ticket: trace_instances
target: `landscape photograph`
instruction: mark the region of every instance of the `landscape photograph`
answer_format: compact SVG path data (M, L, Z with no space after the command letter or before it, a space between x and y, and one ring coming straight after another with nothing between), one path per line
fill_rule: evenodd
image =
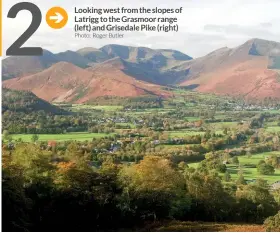
M13 56L2 59L2 231L73 232L280 232L280 40L272 40L273 35L254 30L256 37L246 34L247 39L228 41L229 47L214 38L200 44L198 39L190 46L187 42L182 48L176 45L176 37L166 46L161 46L163 42L152 41L152 46L123 43L107 43L100 46L93 40L86 44L80 41L74 49L65 42L67 48L50 50L46 43L42 56ZM188 48L196 54L188 53Z

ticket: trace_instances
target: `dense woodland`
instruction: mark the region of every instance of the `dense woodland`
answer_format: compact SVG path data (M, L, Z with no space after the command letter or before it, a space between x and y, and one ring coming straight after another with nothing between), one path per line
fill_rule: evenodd
M31 92L23 91L10 90L10 89L3 88L2 91L2 112L8 111L15 112L23 112L27 114L34 111L38 111L42 110L43 112L57 114L66 114L66 111L63 110L58 108L39 98L32 93Z
M18 145L14 151L4 151L3 160L3 180L2 185L4 218L3 223L3 230L26 231L105 231L135 228L144 224L145 222L166 219L232 222L263 223L267 217L275 215L279 209L280 191L270 192L268 184L260 179L253 183L247 185L241 173L236 185L224 186L217 172L220 168L214 163L215 157L209 154L197 169L189 168L187 164L183 162L176 164L169 160L158 156L147 156L137 164L125 165L108 156L103 161L100 167L92 167L90 161L91 157L86 147L80 147L74 143L70 143L61 157L53 157L55 149L49 151L43 150L39 145L27 144Z
M274 176L280 170L280 131L267 131L269 125L276 129L280 124L280 117L277 111L279 103L246 103L239 99L204 97L188 93L171 100L150 97L127 100L115 99L114 105L122 105L118 110L91 109L99 101L104 105L106 100L113 101L110 97L100 99L90 105L76 106L69 104L62 104L55 106L46 103L47 110L39 108L36 103L41 102L28 93L23 93L24 98L21 104L21 92L11 93L4 95L3 121L2 164L3 231L111 231L146 230L149 225L158 222L165 223L171 220L259 224L264 224L266 231L279 231L280 189L273 189L270 181L264 180L261 176ZM82 141L42 141L39 134L51 134L62 135L73 132L108 133L107 137L98 137ZM255 169L258 175L256 179L248 181L246 169ZM32 142L27 142L20 138L14 138L14 134L32 134ZM267 156L262 160L250 161L254 156L263 153ZM232 167L236 169L238 177L233 177ZM247 164L239 163L246 158ZM179 138L174 133L182 134Z

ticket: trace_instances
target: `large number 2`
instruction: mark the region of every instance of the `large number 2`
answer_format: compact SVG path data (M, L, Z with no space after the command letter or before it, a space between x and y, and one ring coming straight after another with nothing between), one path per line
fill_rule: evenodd
M35 4L27 2L23 2L16 4L9 10L8 14L8 18L16 18L17 14L22 10L28 10L32 15L32 21L30 25L26 31L7 49L6 54L6 55L11 56L17 55L24 56L39 56L43 54L43 49L39 47L25 47L21 48L21 47L36 31L39 27L41 23L42 19L42 15L40 10Z

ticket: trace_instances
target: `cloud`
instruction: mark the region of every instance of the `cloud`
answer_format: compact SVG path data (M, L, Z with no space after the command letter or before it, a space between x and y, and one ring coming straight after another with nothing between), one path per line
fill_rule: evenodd
M260 38L278 41L280 40L280 28L278 28L280 20L279 12L280 4L280 0L175 0L120 0L116 1L108 0L97 1L87 0L33 0L32 2L39 6L43 15L43 20L39 30L28 41L24 46L40 46L52 51L57 52L68 50L75 50L89 46L98 48L110 43L137 46L148 46L154 48L176 49L194 57L202 56L214 50L225 46L234 47L239 45L252 38ZM74 37L73 26L74 6L79 7L94 7L98 8L115 7L124 7L137 8L141 6L146 7L172 8L183 7L183 14L178 16L180 33L127 33L124 39L113 40L111 39L102 40L98 39L78 39ZM8 48L23 32L29 25L31 21L31 15L27 12L20 12L16 19L8 19L5 16L12 5L22 0L3 0L3 12L4 17L3 22L4 50ZM66 28L55 31L49 28L44 19L44 16L48 9L57 5L64 7L69 13L69 22Z
M249 26L233 25L235 24L229 25L208 25L208 24L204 26L204 30L207 31L214 32L222 34L229 36L240 36L257 38L261 38L264 36L267 38L273 38L276 40L278 39L280 35L271 31L266 27L261 26L261 24L259 25L253 26Z
M265 23L261 23L260 26L264 28L271 28L272 27L272 23L268 22L263 22Z

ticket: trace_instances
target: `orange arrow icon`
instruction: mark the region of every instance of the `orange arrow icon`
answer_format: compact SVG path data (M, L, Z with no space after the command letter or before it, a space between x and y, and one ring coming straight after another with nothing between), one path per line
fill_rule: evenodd
M63 8L59 7L54 7L50 9L49 9L46 15L46 21L49 26L54 29L60 29L64 27L67 24L68 20L68 15L66 11Z

